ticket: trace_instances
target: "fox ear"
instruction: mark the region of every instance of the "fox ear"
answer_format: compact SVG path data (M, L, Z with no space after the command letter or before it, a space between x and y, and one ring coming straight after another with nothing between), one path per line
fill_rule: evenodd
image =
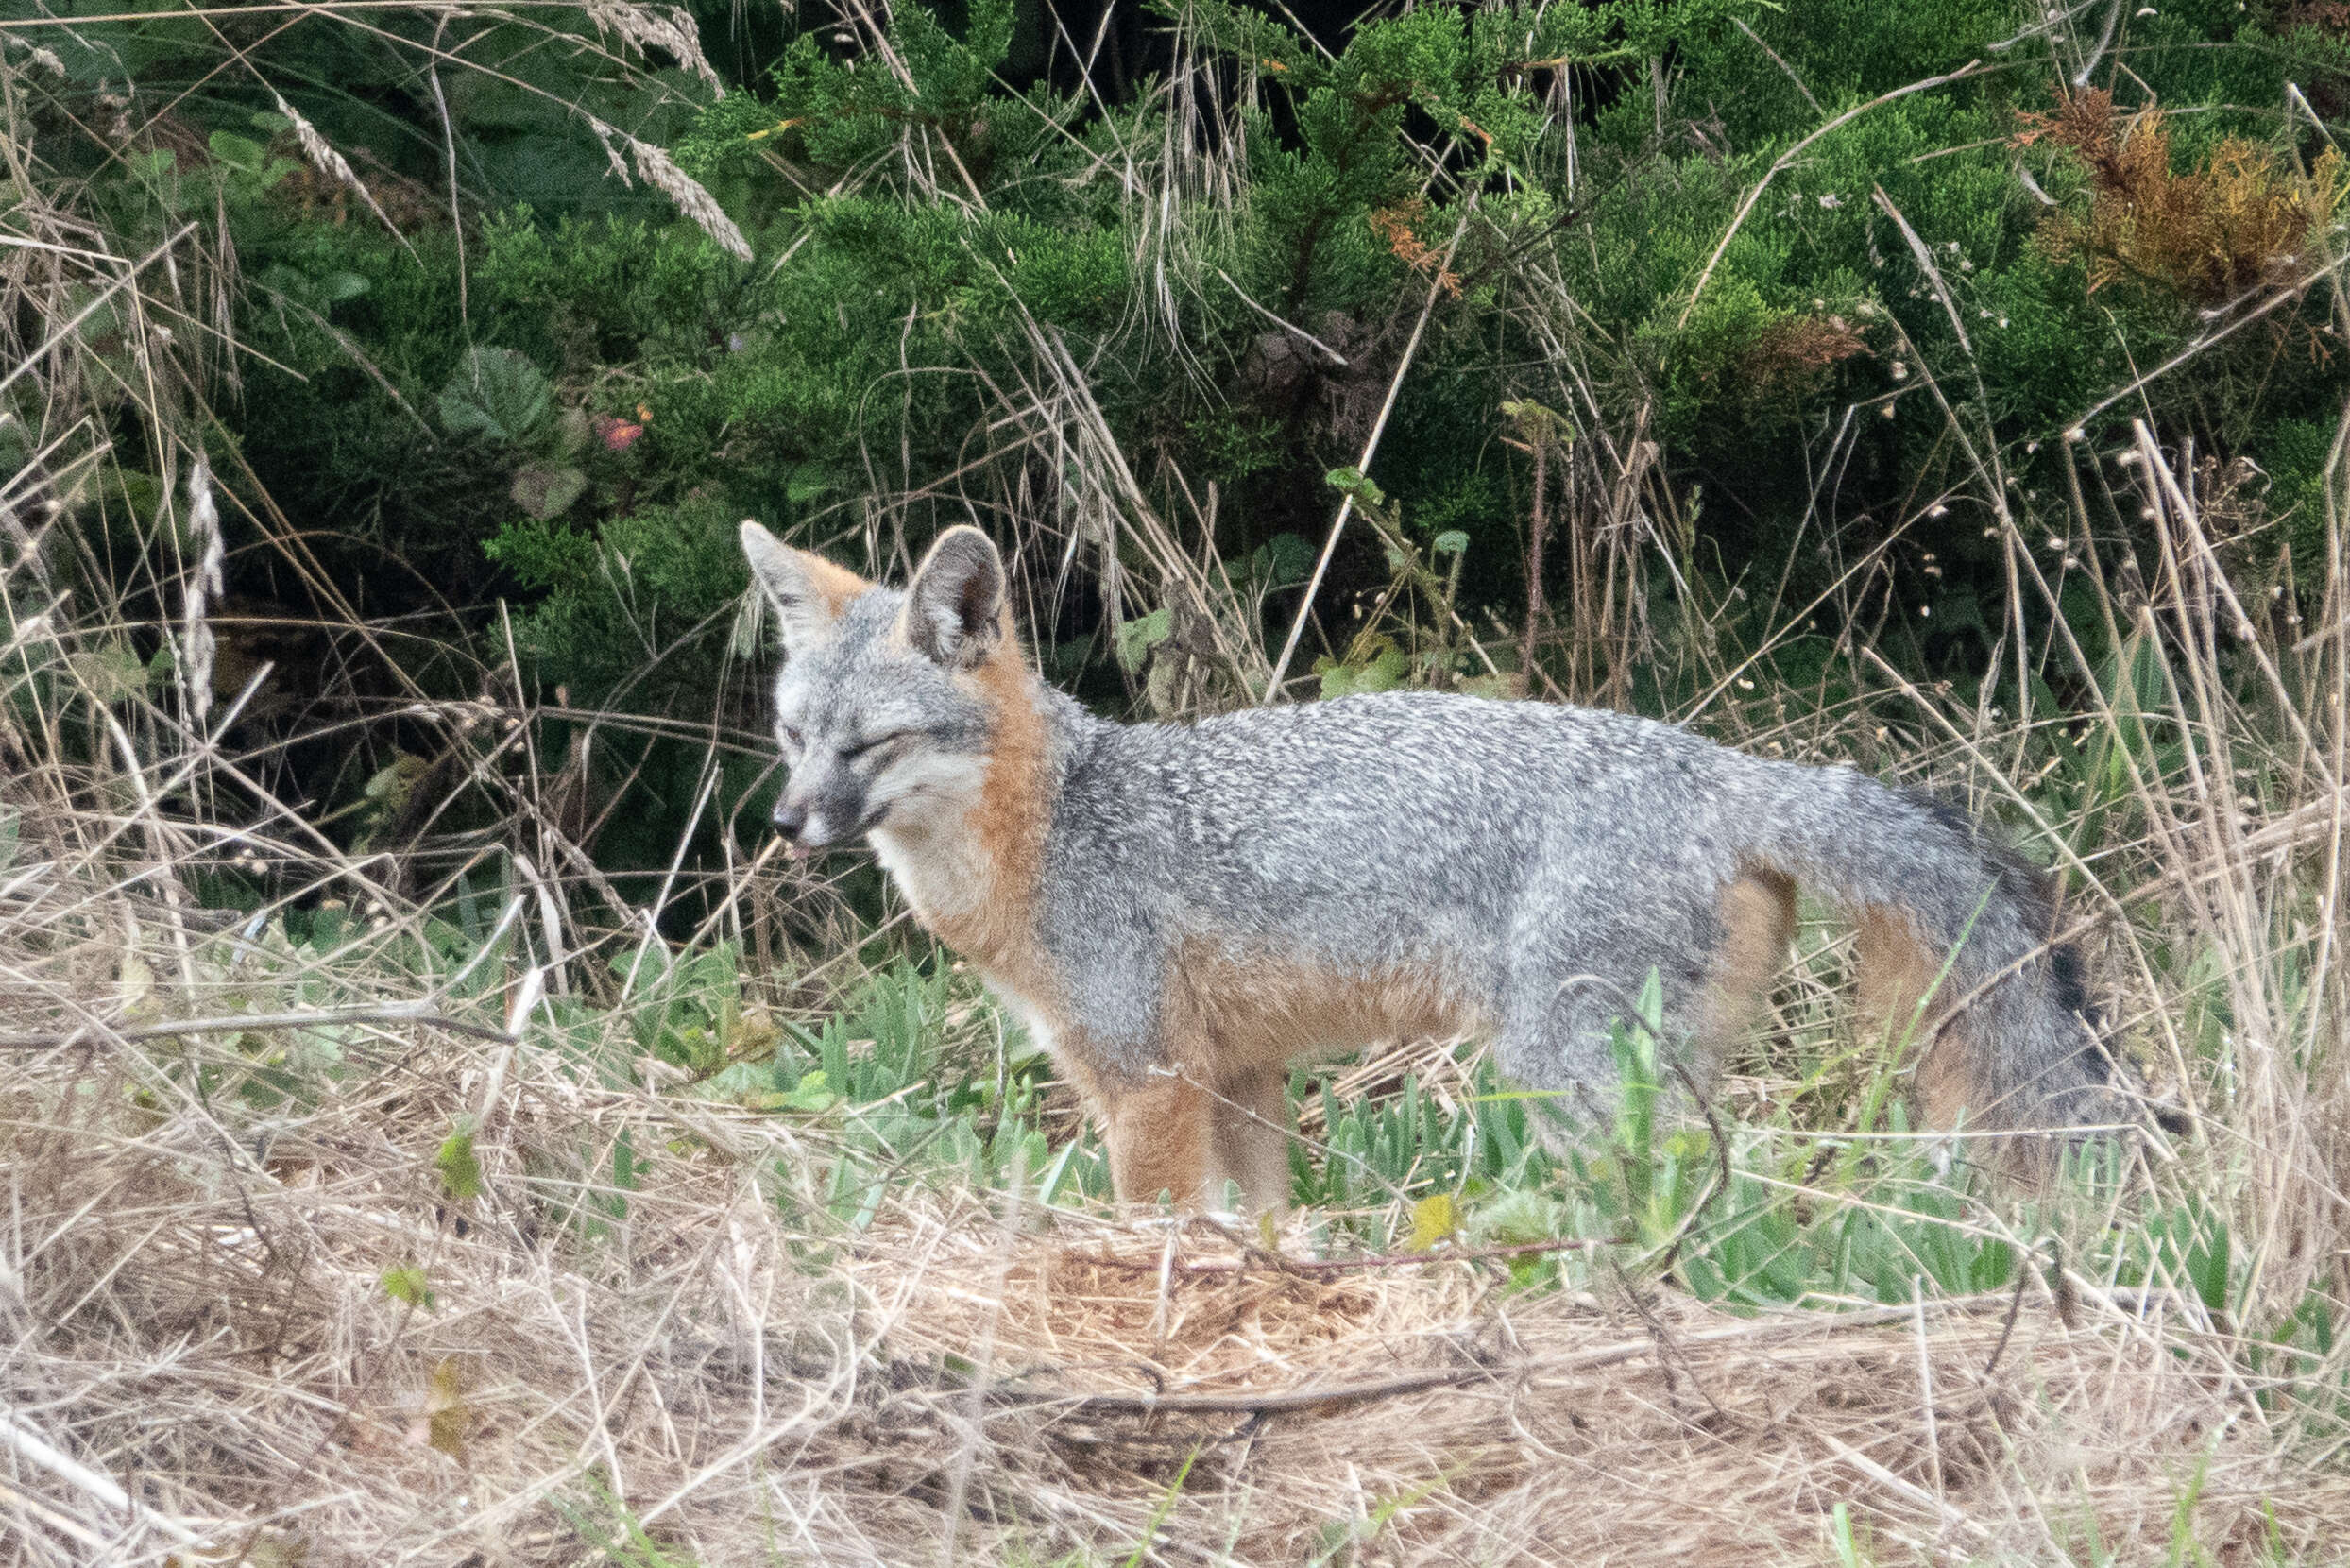
M969 669L986 658L1001 638L1007 574L996 544L982 530L966 524L951 528L938 538L911 583L901 628L910 645L947 669Z
M776 614L787 653L796 653L826 640L847 605L873 587L867 580L817 555L784 545L758 522L746 520L741 524L741 540L756 584Z

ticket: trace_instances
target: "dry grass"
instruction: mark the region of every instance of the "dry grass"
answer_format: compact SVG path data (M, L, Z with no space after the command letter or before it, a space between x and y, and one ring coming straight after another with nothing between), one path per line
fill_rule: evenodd
M229 720L122 665L131 636L201 641L194 433L228 329L234 258L180 231L171 297L72 211L26 203L0 281L13 352L50 400L33 462L0 488L0 1543L26 1563L1135 1562L2329 1561L2350 1532L2341 1404L2350 1349L2254 1350L2302 1309L2350 1306L2340 907L2345 764L2342 563L2285 563L2307 624L2280 620L2210 537L2195 460L2154 440L2078 459L2071 507L2053 521L2016 517L1993 436L1944 404L1967 494L2010 554L2007 657L2087 677L2053 605L2069 571L2091 577L2116 637L2153 660L2151 712L2089 686L2063 743L2116 744L2118 789L2090 820L2035 819L2044 713L1998 714L1866 664L1866 630L1894 612L1886 543L1843 568L1828 606L1875 686L1856 701L1752 688L1772 645L1821 606L1773 605L1760 648L1737 646L1737 611L1677 578L1675 502L1641 404L1611 387L1604 343L1532 259L1512 285L1550 376L1521 434L1548 459L1569 618L1524 629L1576 697L1620 698L1635 661L1676 661L1702 692L1682 716L1758 749L1961 782L2057 844L2113 1014L2194 1128L2142 1172L2155 1194L2204 1198L2241 1260L2226 1312L2168 1280L2128 1290L2055 1259L2010 1293L1755 1318L1716 1313L1666 1283L1660 1259L1595 1251L1577 1288L1523 1293L1492 1259L1341 1265L1305 1215L1274 1254L1210 1227L1169 1228L909 1175L852 1225L823 1202L839 1119L741 1112L684 1094L634 1043L634 996L605 961L656 945L658 906L630 907L579 849L581 763L537 758L519 683L485 670L481 701L402 711L445 734L448 777L495 803L501 826L438 844L444 859L346 856L219 743ZM1176 708L1252 701L1272 667L1260 605L1240 603L1216 565L1213 492L1132 467L1065 343L1032 322L1029 379L994 388L1001 446L972 469L983 509L1029 530L1029 604L1049 613L1070 571L1091 570L1115 614L1185 605ZM119 337L156 379L138 465L166 481L139 581L70 602L60 511L108 455L96 435L120 369L64 328L94 292L119 307ZM726 867L706 924L780 973L789 938L826 940L774 1004L838 992L857 951L820 886L762 862ZM1799 1084L1788 1062L1816 1053L1839 949L1810 930L1773 1039L1734 1080L1733 1111L1840 1131L1868 1059ZM240 861L266 868L272 910L337 901L356 917L341 941L314 947L198 908L196 877ZM422 973L416 942L463 873L511 867L513 893L477 966ZM1232 198L1237 133L1127 153L1137 191L1169 179L1212 208ZM1341 1094L1400 1078L1470 1091L1457 1057L1420 1042L1362 1065ZM2094 559L2091 520L2146 514L2164 548L2144 570ZM1178 335L1187 234L1168 228L1144 330ZM598 8L620 37L687 54L665 14ZM298 533L264 507L238 520L304 576ZM1010 486L1028 450L1070 480L1042 499ZM2183 748L2171 775L2140 772L2149 722ZM960 493L962 475L894 492L893 515ZM336 639L378 636L312 580ZM707 223L697 196L639 157L637 169ZM1187 65L1162 92L1217 96L1214 73ZM2026 1237L2012 1202L1970 1222ZM1820 454L1823 475L1849 452L1849 419ZM1849 1202L1826 1182L1787 1202Z
M2350 1516L2350 1483L2332 1463L2340 1355L2246 1356L2246 1329L2182 1288L2111 1289L2076 1272L2027 1270L2017 1292L1754 1318L1709 1310L1630 1257L1589 1270L1590 1288L1517 1293L1497 1262L1298 1267L1320 1243L1303 1216L1276 1255L1209 1226L1134 1222L941 1183L900 1183L860 1227L843 1227L815 1201L838 1123L745 1113L583 1069L579 1037L504 1028L546 992L553 936L517 895L518 944L484 985L402 975L388 960L417 915L323 852L248 833L248 847L331 882L377 921L323 953L196 911L178 878L214 855L205 825L154 806L169 767L118 768L17 767L4 785L15 845L0 876L9 1411L0 1432L0 1526L20 1560L495 1563L967 1560L1744 1562L1831 1559L1843 1507L1869 1560L2165 1560L2185 1541L2222 1561L2322 1560ZM2261 1265L2330 1291L2333 1207L2290 1143L2331 1150L2307 1078L2273 1113L2239 1096L2158 1181L2217 1185L2249 1245L2265 1206L2304 1238ZM1423 1045L1364 1064L1349 1091L1414 1072L1465 1091L1458 1064ZM587 1014L606 1059L629 1059L626 1009ZM2286 845L2324 827L2306 813L2250 829ZM468 1129L479 1183L450 1166L445 1141ZM72 634L18 622L15 656ZM181 1033L189 1019L243 1014L250 1022ZM31 661L76 680L69 648ZM338 1023L271 1024L298 1008Z
M1373 1560L1531 1562L1806 1560L1819 1551L1833 1504L1852 1504L1888 1539L1914 1548L2037 1556L2088 1519L2123 1559L2168 1547L2176 1502L2203 1471L2196 1535L2211 1543L2259 1532L2262 1502L2284 1491L2279 1525L2307 1542L2344 1498L2340 1483L2295 1487L2232 1390L2225 1346L2194 1301L2160 1292L2063 1308L2047 1295L1966 1299L1848 1315L1730 1318L1628 1281L1602 1293L1508 1298L1469 1263L1304 1277L1212 1242L1120 1231L1026 1238L1007 1249L981 1233L931 1220L866 1276L903 1289L899 1338L947 1355L985 1342L999 1374L990 1404L1027 1414L1031 1460L1087 1456L1149 1479L1178 1455L1194 1458L1167 1539L1226 1543L1240 1562L1303 1561L1350 1538ZM1142 1417L1135 1405L1229 1405ZM1399 1389L1425 1371L1453 1386ZM1021 1444L1010 1421L993 1445Z
M880 1562L1127 1555L1149 1540L1156 1559L1294 1563L1342 1547L1362 1561L1807 1561L1825 1555L1833 1506L1848 1504L1887 1559L2053 1560L2092 1535L2122 1562L2161 1558L2183 1519L2219 1560L2264 1560L2269 1539L2309 1559L2350 1511L2350 1480L2297 1460L2290 1377L2257 1388L2233 1334L2187 1291L2052 1291L2036 1273L2019 1293L1851 1312L1732 1319L1645 1281L1518 1297L1471 1261L1300 1273L1219 1236L910 1188L855 1236L807 1221L774 1171L815 1163L814 1134L640 1088L585 1088L559 1053L388 1024L351 1031L371 1067L300 1115L255 1116L234 1091L255 1058L218 1038L11 1052L7 1066L9 1428L3 1519L24 1561L157 1561L193 1539L254 1561L579 1562L625 1516L647 1534L629 1560ZM60 933L133 915L128 892L91 899L44 876L45 941L9 921L9 951L83 977L118 967ZM559 1221L564 1181L625 1133L649 1156L626 1213L588 1237ZM475 1121L483 1194L452 1200L434 1168L438 1142L464 1117ZM60 1459L127 1484L135 1506L114 1507ZM395 1300L386 1273L420 1270L431 1306ZM1383 1388L1423 1372L1446 1386Z

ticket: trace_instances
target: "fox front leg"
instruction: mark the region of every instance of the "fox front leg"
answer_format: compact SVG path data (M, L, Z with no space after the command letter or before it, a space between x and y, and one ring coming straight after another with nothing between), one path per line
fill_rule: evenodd
M1212 1124L1211 1097L1201 1085L1181 1072L1153 1070L1137 1079L1101 1084L1102 1117L1115 1195L1122 1203L1149 1203L1166 1198L1183 1209L1198 1208L1205 1196Z

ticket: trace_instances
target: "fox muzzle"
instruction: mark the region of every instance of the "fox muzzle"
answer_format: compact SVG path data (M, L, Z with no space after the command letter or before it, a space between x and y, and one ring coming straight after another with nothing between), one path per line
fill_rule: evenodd
M773 810L772 822L785 841L788 852L796 860L857 835L868 825L862 795L838 792L811 792L807 794L788 789Z

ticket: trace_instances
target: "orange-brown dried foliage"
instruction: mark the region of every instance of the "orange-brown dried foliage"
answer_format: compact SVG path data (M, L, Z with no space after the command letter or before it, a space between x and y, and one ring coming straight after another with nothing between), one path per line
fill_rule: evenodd
M2089 173L2093 196L2086 212L2064 212L2051 217L2040 228L2040 241L2057 259L2086 263L2091 292L2124 280L2160 288L2197 307L2216 306L2290 277L2312 230L2332 215L2350 182L2341 157L2329 148L2304 177L2260 145L2239 138L2226 138L2198 168L2174 173L2169 131L2158 109L2130 114L2116 110L2109 90L2088 90L2067 95L2054 114L2030 116L2018 144L2048 142L2072 152Z
M1816 385L1824 373L1846 360L1869 351L1869 345L1861 332L1841 316L1793 315L1772 322L1737 359L1738 382L1762 395L1773 397L1806 391Z
M1370 213L1369 224L1398 259L1416 271L1437 271L1439 284L1452 297L1457 298L1462 291L1458 275L1449 269L1438 270L1441 264L1440 254L1419 236L1416 226L1427 216L1428 205L1424 198L1416 197Z

